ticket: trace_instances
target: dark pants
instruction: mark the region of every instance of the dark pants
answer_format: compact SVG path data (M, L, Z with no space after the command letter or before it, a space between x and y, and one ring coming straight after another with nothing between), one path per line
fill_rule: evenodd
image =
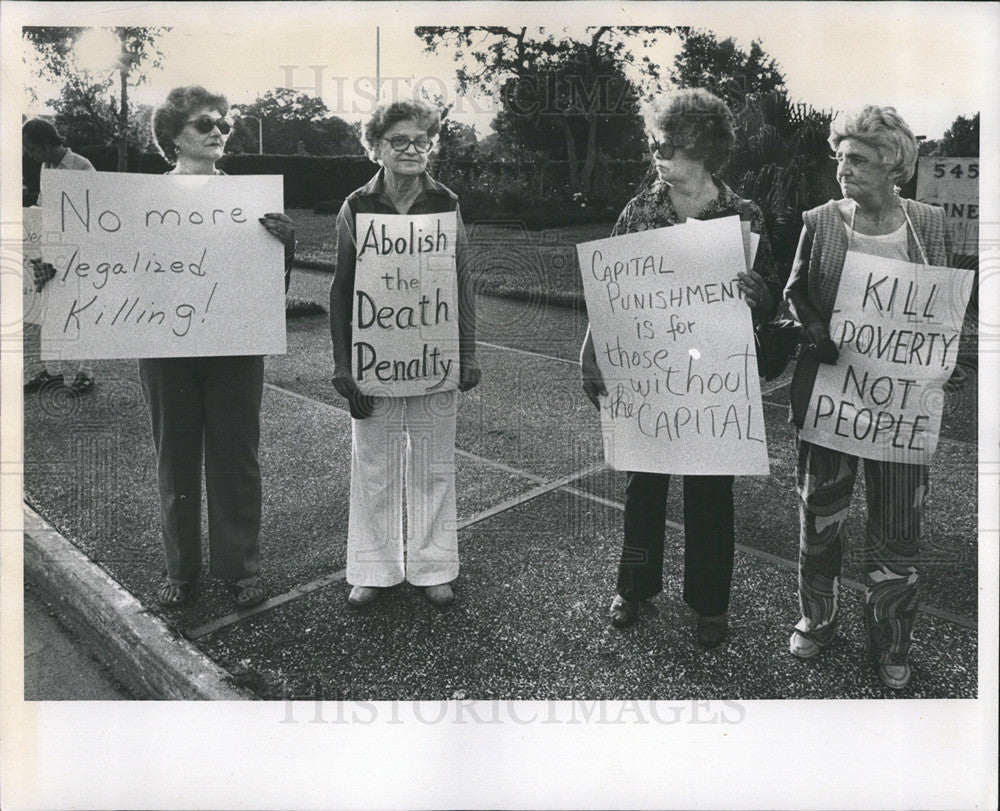
M211 574L228 581L250 577L259 571L259 537L261 518L261 479L258 455L263 384L263 357L257 356L140 359L140 378L150 415L154 445L157 453L162 530L169 578L188 582L198 577L201 567L201 474L203 454L206 481Z
M728 610L734 553L733 476L683 476L685 546L683 599L701 616L715 616ZM618 594L626 600L637 601L651 597L662 590L666 504L670 475L629 471L626 490L623 550L618 572Z

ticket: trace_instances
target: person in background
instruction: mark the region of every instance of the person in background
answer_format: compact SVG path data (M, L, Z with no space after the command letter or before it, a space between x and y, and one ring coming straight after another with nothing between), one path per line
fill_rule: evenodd
M259 460L260 418L265 360L260 355L162 358L139 359L139 375L150 418L156 454L163 537L168 575L156 594L161 605L177 606L192 598L201 569L201 469L204 456L211 573L226 583L238 609L250 608L264 601L268 593L260 577L259 542L262 508L261 475ZM159 150L174 167L167 175L223 175L214 165L223 155L231 124L226 117L230 106L224 96L210 93L200 86L176 87L152 116L152 131ZM282 213L269 213L259 218L261 225L284 245L284 278L287 291L295 244L294 223Z
M716 174L724 165L735 143L731 113L724 102L704 89L688 89L655 100L647 110L647 138L657 178L626 205L612 231L612 236L666 227L685 222L688 218L707 219L737 215L761 236L752 270L739 274L739 285L755 323L771 319L782 289L776 275L769 240L763 229L762 213L754 202L739 198ZM684 599L696 614L695 632L698 643L707 649L720 645L726 636L735 544L733 475L683 475L685 553L684 564ZM627 473L623 547L618 571L617 592L610 609L611 625L623 629L637 622L639 603L662 591L666 504L670 475L635 471ZM592 334L588 331L581 353L583 388L590 401L600 410L599 396L607 393L596 358Z
M893 107L867 106L855 113L839 115L831 124L829 143L835 153L836 175L844 196L803 213L804 224L785 294L789 307L806 334L805 350L797 362L790 391L792 422L802 428L819 362L835 363L839 355L828 330L848 250L920 264L947 265L949 257L942 209L899 197L899 186L913 176L917 159L917 143L910 129ZM928 487L928 466L864 459L868 513L863 558L866 575L864 613L869 639L868 652L884 684L893 689L903 689L912 679L908 658L919 593L919 547L921 518ZM843 545L842 536L857 474L858 457L799 439L796 476L800 517L799 596L801 617L790 637L790 653L804 659L814 658L836 635Z
M358 609L367 606L385 590L406 580L422 589L428 601L441 608L455 601L451 584L459 571L455 491L455 449L457 393L453 390L408 397L368 397L361 395L351 370L352 312L357 254L355 216L360 213L419 214L455 211L457 215L456 260L460 347L459 391L467 391L479 384L480 368L475 357L475 304L466 264L467 242L456 195L428 175L427 162L441 123L438 110L416 99L379 106L366 126L365 135L373 159L383 167L369 183L353 192L341 208L337 222L337 268L330 292L330 321L335 367L333 384L349 403L352 416L352 462L346 580L353 586L347 602ZM404 553L402 518L404 455L408 539Z
M43 169L96 171L89 160L66 147L63 139L54 125L45 119L35 118L26 122L22 128L22 148L28 156L41 164ZM53 387L65 385L64 362L55 360L43 361L43 367L23 384L25 393L32 393ZM74 377L67 387L77 395L84 395L93 390L95 384L92 369L81 361L76 368ZM36 287L42 287L54 271L50 265L35 264ZM34 343L37 327L26 331L26 342ZM42 196L40 192L35 204L42 206Z

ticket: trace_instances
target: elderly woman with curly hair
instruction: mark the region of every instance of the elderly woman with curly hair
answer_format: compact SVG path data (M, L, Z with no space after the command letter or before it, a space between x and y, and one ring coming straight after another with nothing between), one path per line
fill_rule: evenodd
M258 456L264 363L262 355L149 358L139 360L140 380L150 416L156 454L163 539L166 553L167 577L157 591L158 602L166 606L177 606L192 598L201 569L201 469L204 456L211 572L226 583L238 608L249 608L267 599L260 575L259 539L262 509L261 474ZM153 113L151 126L158 149L174 167L167 175L221 175L215 164L222 157L231 125L226 117L230 107L224 96L211 93L200 86L176 87ZM284 277L287 290L295 242L294 223L282 213L268 213L259 218L262 226L285 245Z
M337 268L330 292L330 321L335 367L333 382L338 392L348 400L352 416L352 461L346 579L353 587L347 600L352 607L364 608L389 588L406 580L421 589L429 601L442 608L455 600L451 584L459 570L455 492L455 446L457 399L455 390L403 397L370 397L361 395L351 369L352 312L357 254L356 217L360 212L393 215L457 212L456 258L460 355L459 391L468 391L479 383L480 369L475 357L475 307L466 265L467 242L456 195L427 174L427 162L440 126L440 113L425 102L400 101L378 107L364 129L371 156L382 167L369 183L350 194L340 211L337 223ZM408 539L404 548L402 510L405 484Z
M626 205L613 229L612 236L682 224L689 218L708 219L737 215L761 236L753 268L739 275L739 285L755 321L769 320L780 297L780 284L776 277L769 241L763 230L762 213L755 203L740 198L717 176L735 143L731 113L723 101L703 89L690 89L663 97L650 106L646 116L647 136L657 179ZM684 475L683 484L685 549L684 570L684 599L696 614L696 639L707 649L719 645L727 635L729 599L735 546L734 528L733 475ZM670 475L635 471L627 473L623 548L617 576L617 593L609 610L612 626L625 629L636 621L640 602L662 591L662 579L666 507ZM584 392L599 409L598 395L607 394L596 360L592 336L588 333L581 355Z
M943 212L939 208L898 197L899 186L914 175L918 145L910 129L893 107L866 106L859 112L839 116L832 122L829 143L835 152L836 176L844 196L803 213L804 225L784 297L808 336L807 350L797 363L791 389L792 421L802 427L819 362L834 363L839 355L828 331L847 251L923 264L946 265L949 259ZM864 459L868 512L863 562L866 572L864 611L869 637L869 653L883 682L892 689L903 689L912 678L907 656L918 602L918 546L923 505L928 489L928 466ZM797 657L812 658L831 642L836 634L842 555L842 532L852 496L859 458L799 439L796 475L800 517L799 597L802 616L790 638L790 652Z

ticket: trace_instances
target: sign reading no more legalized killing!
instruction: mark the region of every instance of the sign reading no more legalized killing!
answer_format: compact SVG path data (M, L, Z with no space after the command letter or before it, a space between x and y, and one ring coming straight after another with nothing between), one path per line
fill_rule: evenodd
M362 394L392 397L415 396L457 388L459 377L459 345L456 258L457 214L453 212L413 215L357 214L356 219L356 265L352 336L352 372Z
M840 352L836 365L820 364L800 436L809 442L865 458L894 462L928 464L937 447L943 408L943 385L954 370L963 318L974 280L973 271L911 263L850 251L845 261L829 331Z
M751 315L738 287L737 274L748 267L740 219L734 216L634 233L577 245L597 362L609 395L602 400L601 415L606 462L614 469L694 475L731 474L768 475L769 469Z
M57 272L48 285L41 346L43 359L80 359L282 354L286 351L283 246L257 221L261 215L284 208L280 176L149 175L43 170L43 257Z

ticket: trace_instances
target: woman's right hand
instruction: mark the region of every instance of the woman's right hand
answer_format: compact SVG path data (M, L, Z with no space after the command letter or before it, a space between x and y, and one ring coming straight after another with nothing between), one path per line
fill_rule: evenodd
M343 367L337 366L335 370L332 382L334 386L340 395L349 400L356 398L359 394L357 382L349 370L345 371Z
M33 270L33 275L35 290L39 292L43 289L47 282L56 275L56 270L51 264L46 263L39 259L30 259Z
M831 338L827 327L818 323L803 328L803 338L804 350L815 359L820 362L830 364L835 364L839 356L839 351Z
M581 369L583 390L588 398L597 409L601 407L599 397L608 395L597 361L592 336L589 331L581 352Z

